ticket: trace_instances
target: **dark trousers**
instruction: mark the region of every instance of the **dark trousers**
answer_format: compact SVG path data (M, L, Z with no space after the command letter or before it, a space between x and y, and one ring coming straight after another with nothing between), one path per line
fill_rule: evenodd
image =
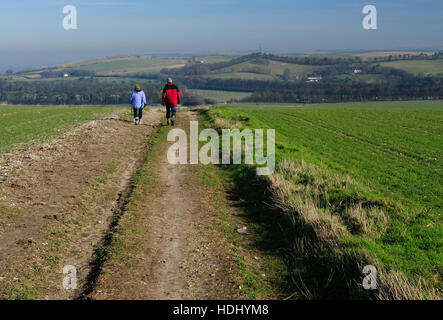
M136 108L132 109L134 110L134 118L137 118L142 119L143 115L143 110L142 108L138 109L134 109Z
M177 108L175 105L174 107L166 106L167 113L166 114L166 118L169 119L171 118L171 116L175 118L176 116Z

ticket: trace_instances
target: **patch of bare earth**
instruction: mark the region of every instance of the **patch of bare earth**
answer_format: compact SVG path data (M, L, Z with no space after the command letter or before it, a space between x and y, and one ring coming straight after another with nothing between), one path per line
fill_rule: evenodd
M92 293L87 297L93 299L146 299L150 300L163 299L236 299L234 284L230 279L236 267L228 253L228 244L220 229L218 218L211 208L210 200L206 197L205 190L199 183L198 167L190 165L171 165L167 159L167 149L170 144L165 141L157 146L160 155L151 162L152 182L144 189L134 190L140 200L129 206L120 221L116 231L118 238L114 240L117 250L112 251L115 255L104 263L103 270ZM195 119L195 115L188 113L181 113L177 128L187 128L190 119Z
M80 294L86 278L89 273L91 260L95 249L101 246L103 239L109 228L121 197L127 188L131 178L141 163L148 147L151 136L160 124L161 112L146 112L144 125L136 127L129 119L120 113L108 118L96 120L79 126L63 137L18 151L0 158L0 174L8 179L0 184L0 298L73 299ZM63 268L66 264L77 268L78 289L69 291L63 288Z

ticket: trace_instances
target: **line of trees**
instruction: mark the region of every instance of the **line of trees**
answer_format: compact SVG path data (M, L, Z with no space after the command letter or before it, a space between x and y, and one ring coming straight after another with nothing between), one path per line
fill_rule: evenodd
M97 79L80 79L78 80L16 81L10 81L0 80L0 103L4 103L26 105L108 105L129 104L129 95L132 90L133 82L126 80L105 82ZM148 104L153 105L161 103L163 85L160 81L153 83L152 81L140 83L146 94ZM182 105L189 106L217 103L213 100L204 98L196 95L184 94L183 97ZM183 89L187 89L184 85Z
M266 89L253 91L255 92L243 101L248 102L310 103L333 102L368 101L397 100L432 100L443 99L443 78L435 77L422 78L416 77L411 78L395 83L385 81L374 83L349 83L345 85L341 82L335 82L307 84L301 84L289 87L284 87L277 90Z
M432 99L443 99L443 77L412 77L404 78L400 81L380 81L372 83L341 81L331 81L314 83L231 79L218 79L186 78L178 79L177 83L185 90L189 88L252 92L252 95L243 101L250 102L293 102L308 103L327 102L390 100ZM128 104L128 98L133 84L125 81L119 82L106 82L93 79L82 79L84 80L60 81L8 81L0 80L0 102L14 104L34 105L39 104L73 105L96 104L106 105L117 104ZM161 100L162 84L149 82L142 84L149 104L158 104ZM183 105L193 105L213 102L194 96L188 96L184 94Z
M369 61L376 62L387 62L391 61L412 60L434 60L443 59L443 52L436 52L432 54L421 53L419 54L411 54L407 53L403 54L392 55L377 57L373 57L369 58Z
M262 55L263 58L274 61L292 64L307 65L327 66L334 65L346 65L348 66L357 63L362 63L362 58L355 56L338 57L318 56L280 56L269 54L265 54L267 55Z
M25 81L10 81L0 80L0 102L12 104L17 104L34 105L38 104L73 105L98 104L102 105L121 104L128 104L128 98L132 88L133 84L128 81L114 82L106 82L93 79L79 79L81 80ZM153 83L141 83L147 95L148 104L157 104L161 102L161 86Z

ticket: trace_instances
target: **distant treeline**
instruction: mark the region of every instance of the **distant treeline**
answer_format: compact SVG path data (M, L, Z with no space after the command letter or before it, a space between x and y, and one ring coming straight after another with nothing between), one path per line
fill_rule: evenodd
M133 82L125 80L116 82L112 81L106 82L95 79L78 79L80 80L26 81L10 81L0 80L0 103L18 104L25 105L106 105L129 104L129 95L132 90ZM147 96L147 101L149 105L161 104L161 99L163 86L160 82L156 83L150 82L140 83ZM216 103L214 101L193 95L185 95L181 104L189 106Z
M409 54L407 53L403 54L391 55L379 57L371 57L370 56L369 61L374 62L387 62L391 61L412 60L434 60L443 59L443 52L437 52L433 54L419 53L421 54Z
M309 103L334 102L368 101L387 100L426 100L443 99L443 78L439 77L429 77L423 78L415 77L410 78L394 83L385 81L373 83L322 82L311 84L306 83L294 85L285 85L278 89L271 89L255 90L253 94L243 101L250 102Z
M252 102L299 102L304 103L354 101L393 100L432 99L443 99L443 78L435 76L431 77L415 77L408 74L404 78L402 70L393 69L392 72L391 80L378 81L373 83L359 82L355 82L351 80L336 80L322 81L315 83L249 80L237 79L218 79L186 78L180 79L180 82L190 88L247 92L253 92L252 96L248 97L243 101Z
M128 104L128 98L132 88L132 84L121 82L107 82L91 79L80 79L82 80L26 81L6 81L0 80L0 101L12 104L18 104L33 105L40 104L44 105L48 104L53 105L74 105L97 104L103 105L120 104ZM161 102L161 86L150 83L141 83L145 89L147 94L147 99L150 104Z
M362 62L361 58L356 56L338 57L333 57L311 56L281 56L266 54L261 56L266 59L286 63L304 65L316 65L320 66L337 65L349 65Z
M403 78L399 81L380 81L372 83L354 82L345 80L325 81L315 83L229 79L177 78L177 83L184 91L189 88L252 92L252 95L243 101L250 102L288 102L307 103L357 101L392 100L433 99L443 99L443 78L435 76L431 77L411 77ZM98 104L103 105L128 104L128 97L132 88L132 83L126 82L106 82L93 79L82 79L67 81L8 81L0 80L0 101L12 104L40 105L73 105ZM161 100L162 83L157 82L140 83L147 94L148 104L159 104ZM193 95L184 94L183 105L211 104L216 102Z

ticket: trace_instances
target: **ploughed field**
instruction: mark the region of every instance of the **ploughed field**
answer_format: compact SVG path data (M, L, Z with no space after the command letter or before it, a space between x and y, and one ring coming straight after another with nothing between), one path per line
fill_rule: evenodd
M406 280L425 291L440 287L443 268L442 232L443 210L443 159L443 101L426 102L391 102L335 104L303 106L252 104L240 104L227 107L218 107L209 111L211 117L241 128L276 129L276 152L277 164L276 177L272 179L271 188L278 203L287 213L303 217L308 202L318 211L315 222L306 213L303 223L312 224L313 229L319 228L319 221L327 222L329 232L317 233L318 238L338 244L337 248L343 252L368 255L382 268L392 273L399 271Z

